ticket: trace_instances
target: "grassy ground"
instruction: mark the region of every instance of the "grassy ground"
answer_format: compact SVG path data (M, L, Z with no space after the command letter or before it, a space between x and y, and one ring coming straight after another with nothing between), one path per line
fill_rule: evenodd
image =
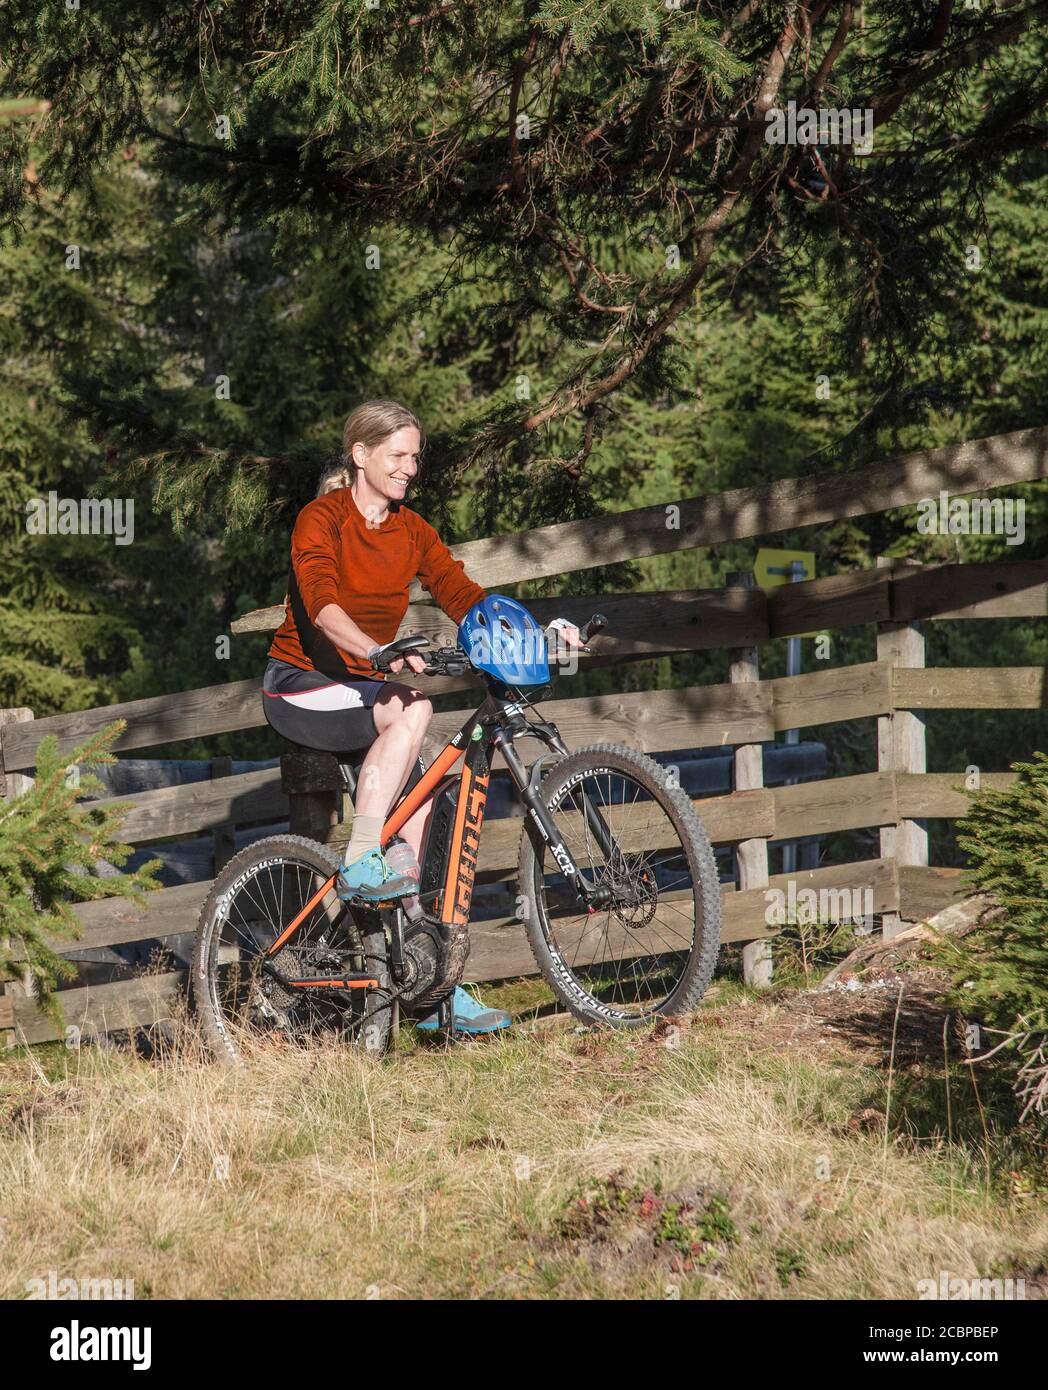
M630 1036L581 1030L544 1010L546 995L531 981L484 993L516 1009L523 1023L508 1036L446 1047L419 1045L405 1031L392 1058L370 1065L338 1045L263 1052L234 1074L208 1065L185 1036L175 1050L148 1060L116 1050L41 1048L9 1055L0 1065L0 1296L23 1298L27 1279L48 1277L132 1279L140 1297L600 1297L912 1298L923 1278L1023 1276L1030 1295L1042 1287L1048 1249L1044 1177L1022 1145L1000 1133L993 1100L974 1091L968 1069L954 1068L948 1100L943 1065L906 1044L892 1057L809 1010L800 991L757 1001L723 980L688 1024Z

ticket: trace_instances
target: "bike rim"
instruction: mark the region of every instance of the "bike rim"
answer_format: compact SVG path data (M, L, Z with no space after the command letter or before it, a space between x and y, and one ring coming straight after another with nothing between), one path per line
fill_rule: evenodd
M334 996L306 991L288 991L262 969L269 947L324 883L331 873L304 859L282 856L249 865L219 900L212 920L207 955L207 984L215 1019L226 1035L240 1031L278 1035L290 1040L305 1040L321 1032L354 1027L363 1012L363 995L344 1003ZM335 969L364 971L364 948L355 921L332 887L307 915L289 943L271 959L283 976L330 976Z
M535 883L540 909L540 921L556 976L565 994L582 1007L613 1022L637 1023L664 1011L683 982L701 926L701 906L697 877L681 831L667 809L638 778L620 768L585 769L571 776L547 803L551 814L577 865L593 884L611 887L615 900L608 906L589 910L581 904L544 842L536 850ZM584 812L586 799L612 835L607 851L601 848Z

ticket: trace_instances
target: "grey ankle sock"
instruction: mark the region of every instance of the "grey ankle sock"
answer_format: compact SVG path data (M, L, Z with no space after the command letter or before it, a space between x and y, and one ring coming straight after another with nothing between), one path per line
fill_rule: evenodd
M380 848L380 837L384 816L355 815L352 824L351 837L346 847L344 858L345 863L349 864L370 850Z

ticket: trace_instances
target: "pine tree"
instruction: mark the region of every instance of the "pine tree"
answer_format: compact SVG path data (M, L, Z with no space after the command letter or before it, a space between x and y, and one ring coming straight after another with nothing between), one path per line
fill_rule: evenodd
M1015 782L1004 790L989 789L973 794L972 808L958 827L958 842L971 858L967 876L974 890L989 895L996 909L962 937L944 939L940 949L953 974L954 1002L993 1031L1005 1034L1014 1050L1014 1067L1025 1112L1048 1113L1048 753L1037 751L1030 762L1014 762Z
M159 886L154 873L162 861L154 858L132 872L95 876L96 861L102 859L120 869L133 847L114 839L127 809L79 803L86 794L103 790L96 776L78 770L83 766L113 764L110 744L126 725L116 720L69 755L60 755L55 735L47 735L38 746L35 784L22 795L0 803L0 978L28 974L43 1005L57 1018L57 1003L53 992L58 981L76 972L53 948L48 939L74 940L80 935L73 902L120 896L144 905L146 892Z
M813 255L831 267L841 361L852 378L865 374L876 407L849 446L858 462L878 448L877 425L899 428L915 418L907 378L935 317L956 301L960 255L982 225L984 190L1005 161L1044 142L1036 118L1044 104L1047 0L996 11L899 0L868 0L860 25L849 7L801 4L669 6L662 0L587 0L568 9L533 0L512 6L336 5L316 9L250 0L212 12L147 3L41 12L33 0L10 0L0 24L11 93L63 97L38 137L41 179L62 191L82 186L124 148L139 152L149 177L179 188L182 210L294 262L308 244L351 266L354 292L370 248L386 256L379 297L390 296L426 246L443 251L448 272L419 295L421 306L469 277L488 281L484 316L472 324L471 396L440 432L433 453L445 490L474 484L484 517L497 490L509 495L523 470L550 508L566 496L594 497L587 474L629 387L648 402L675 388L674 360L700 291L714 307L770 264L812 275ZM185 392L111 390L97 365L82 400L122 455L142 459L179 515L203 516L214 505L245 528L285 498L291 452L252 427L248 397L200 431ZM766 108L791 100L873 110L878 144L870 159L767 142ZM536 322L557 350L536 358L532 396L481 388L484 361L513 359ZM9 174L3 208L17 218L26 192ZM28 156L32 138L19 128L7 167Z
M1014 762L1015 782L1004 790L987 789L973 794L972 808L958 826L958 842L970 858L967 876L975 891L988 894L1003 910L1000 916L962 937L964 956L955 973L955 983L964 990L961 997L991 1023L1005 1026L1021 1016L1040 1016L1048 1027L1048 753L1037 751L1030 762Z

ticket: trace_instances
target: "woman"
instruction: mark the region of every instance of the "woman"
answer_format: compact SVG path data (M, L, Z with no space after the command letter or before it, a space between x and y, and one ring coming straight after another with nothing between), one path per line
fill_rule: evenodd
M381 830L391 805L423 775L420 753L434 710L421 691L378 674L369 659L394 639L407 608L409 586L416 576L456 626L485 592L452 556L431 525L401 502L418 470L423 431L415 414L394 400L372 400L356 408L347 419L343 436L343 468L325 476L319 496L302 509L293 529L287 614L273 641L263 683L263 702L268 723L291 741L334 752L368 749L359 773L351 835L339 875L339 896L385 899L414 892L413 882L395 875L380 848ZM465 991L455 990L454 1017L457 1031L484 1031L509 1025L509 1015L481 1008ZM400 831L418 856L433 799L415 812ZM566 644L579 645L579 633L573 625L556 620ZM426 660L413 652L406 658L410 671L421 672ZM406 660L399 657L390 669L399 674Z

